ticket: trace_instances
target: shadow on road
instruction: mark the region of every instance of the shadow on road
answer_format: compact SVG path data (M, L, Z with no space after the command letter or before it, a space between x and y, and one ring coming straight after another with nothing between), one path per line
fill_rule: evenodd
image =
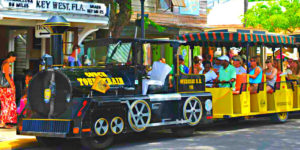
M201 137L206 135L205 131L221 132L224 131L231 131L243 129L247 129L265 127L263 126L277 125L268 118L254 118L256 119L243 120L236 122L228 123L228 120L226 120L216 121L215 123L203 126L197 128L197 131L201 131L200 133L196 133L195 136ZM147 143L157 142L162 141L167 141L176 139L177 137L168 130L165 130L161 131L152 132L138 133L134 133L121 136L116 136L113 146L110 148L124 148L128 147L133 144L136 145L141 145ZM68 149L75 150L88 149L83 147L82 147L79 140L72 140L67 142L62 145L50 145L46 146L38 145L37 143L32 145L32 146L25 149L32 150L37 150L42 149L46 150L59 149ZM292 119L300 119L300 115L296 115L290 115L289 118ZM293 120L288 120L287 124L288 123L293 123ZM15 150L19 150L19 148L15 148Z

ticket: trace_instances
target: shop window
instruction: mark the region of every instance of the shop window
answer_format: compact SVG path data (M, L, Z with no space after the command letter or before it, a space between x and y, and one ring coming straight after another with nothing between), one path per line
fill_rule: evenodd
M41 50L41 38L36 38L35 35L35 30L34 30L33 34L32 38L33 36L33 43L32 48L37 50Z
M176 8L181 7L185 7L185 3L184 0L159 0L159 8L163 10L161 11L170 11L174 12L178 9L173 9Z

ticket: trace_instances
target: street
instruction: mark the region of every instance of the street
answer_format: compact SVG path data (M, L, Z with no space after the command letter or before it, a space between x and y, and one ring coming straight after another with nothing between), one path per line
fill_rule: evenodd
M239 123L229 123L222 121L202 128L195 132L194 136L183 138L178 138L169 132L167 131L162 131L149 134L134 134L116 138L113 146L109 148L113 150L130 149L138 150L143 149L200 149L211 150L215 149L222 150L234 150L247 149L251 150L256 149L300 149L300 138L298 135L300 128L300 115L294 115L285 124L277 124L272 122L267 118L252 119L238 122ZM68 142L62 145L55 145L43 146L39 145L33 137L17 137L21 139L15 140L3 137L2 130L0 131L1 137L0 149L17 149L36 150L43 149L47 150L58 149L83 149L79 143L79 141ZM13 135L13 132L9 133Z

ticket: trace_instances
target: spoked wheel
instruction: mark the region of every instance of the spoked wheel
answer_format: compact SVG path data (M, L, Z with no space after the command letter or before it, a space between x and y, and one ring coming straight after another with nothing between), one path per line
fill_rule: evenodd
M271 120L278 123L283 123L287 121L288 117L288 112L283 112L281 113L274 114L271 116Z
M124 122L122 118L120 117L114 117L111 122L111 130L114 134L118 134L122 132L124 128Z
M130 109L128 113L128 121L130 126L134 131L139 132L144 131L149 123L150 123L151 117L151 111L150 107L146 101L142 100L137 100L131 104Z
M94 128L96 134L100 136L104 136L108 131L109 127L108 121L104 118L102 118L98 119L95 123Z
M113 135L106 135L108 136L96 137L83 138L82 137L81 142L83 146L88 148L91 149L104 149L108 147L112 144L114 139Z
M189 120L189 125L193 126L197 125L200 121L202 117L203 111L201 101L196 97L189 97L191 98L187 99L184 105L183 110L183 115L185 120Z

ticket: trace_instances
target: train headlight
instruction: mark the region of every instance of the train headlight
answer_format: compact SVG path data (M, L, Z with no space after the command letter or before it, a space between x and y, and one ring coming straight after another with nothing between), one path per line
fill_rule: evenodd
M205 107L206 111L211 111L212 109L212 101L209 99L205 101Z

